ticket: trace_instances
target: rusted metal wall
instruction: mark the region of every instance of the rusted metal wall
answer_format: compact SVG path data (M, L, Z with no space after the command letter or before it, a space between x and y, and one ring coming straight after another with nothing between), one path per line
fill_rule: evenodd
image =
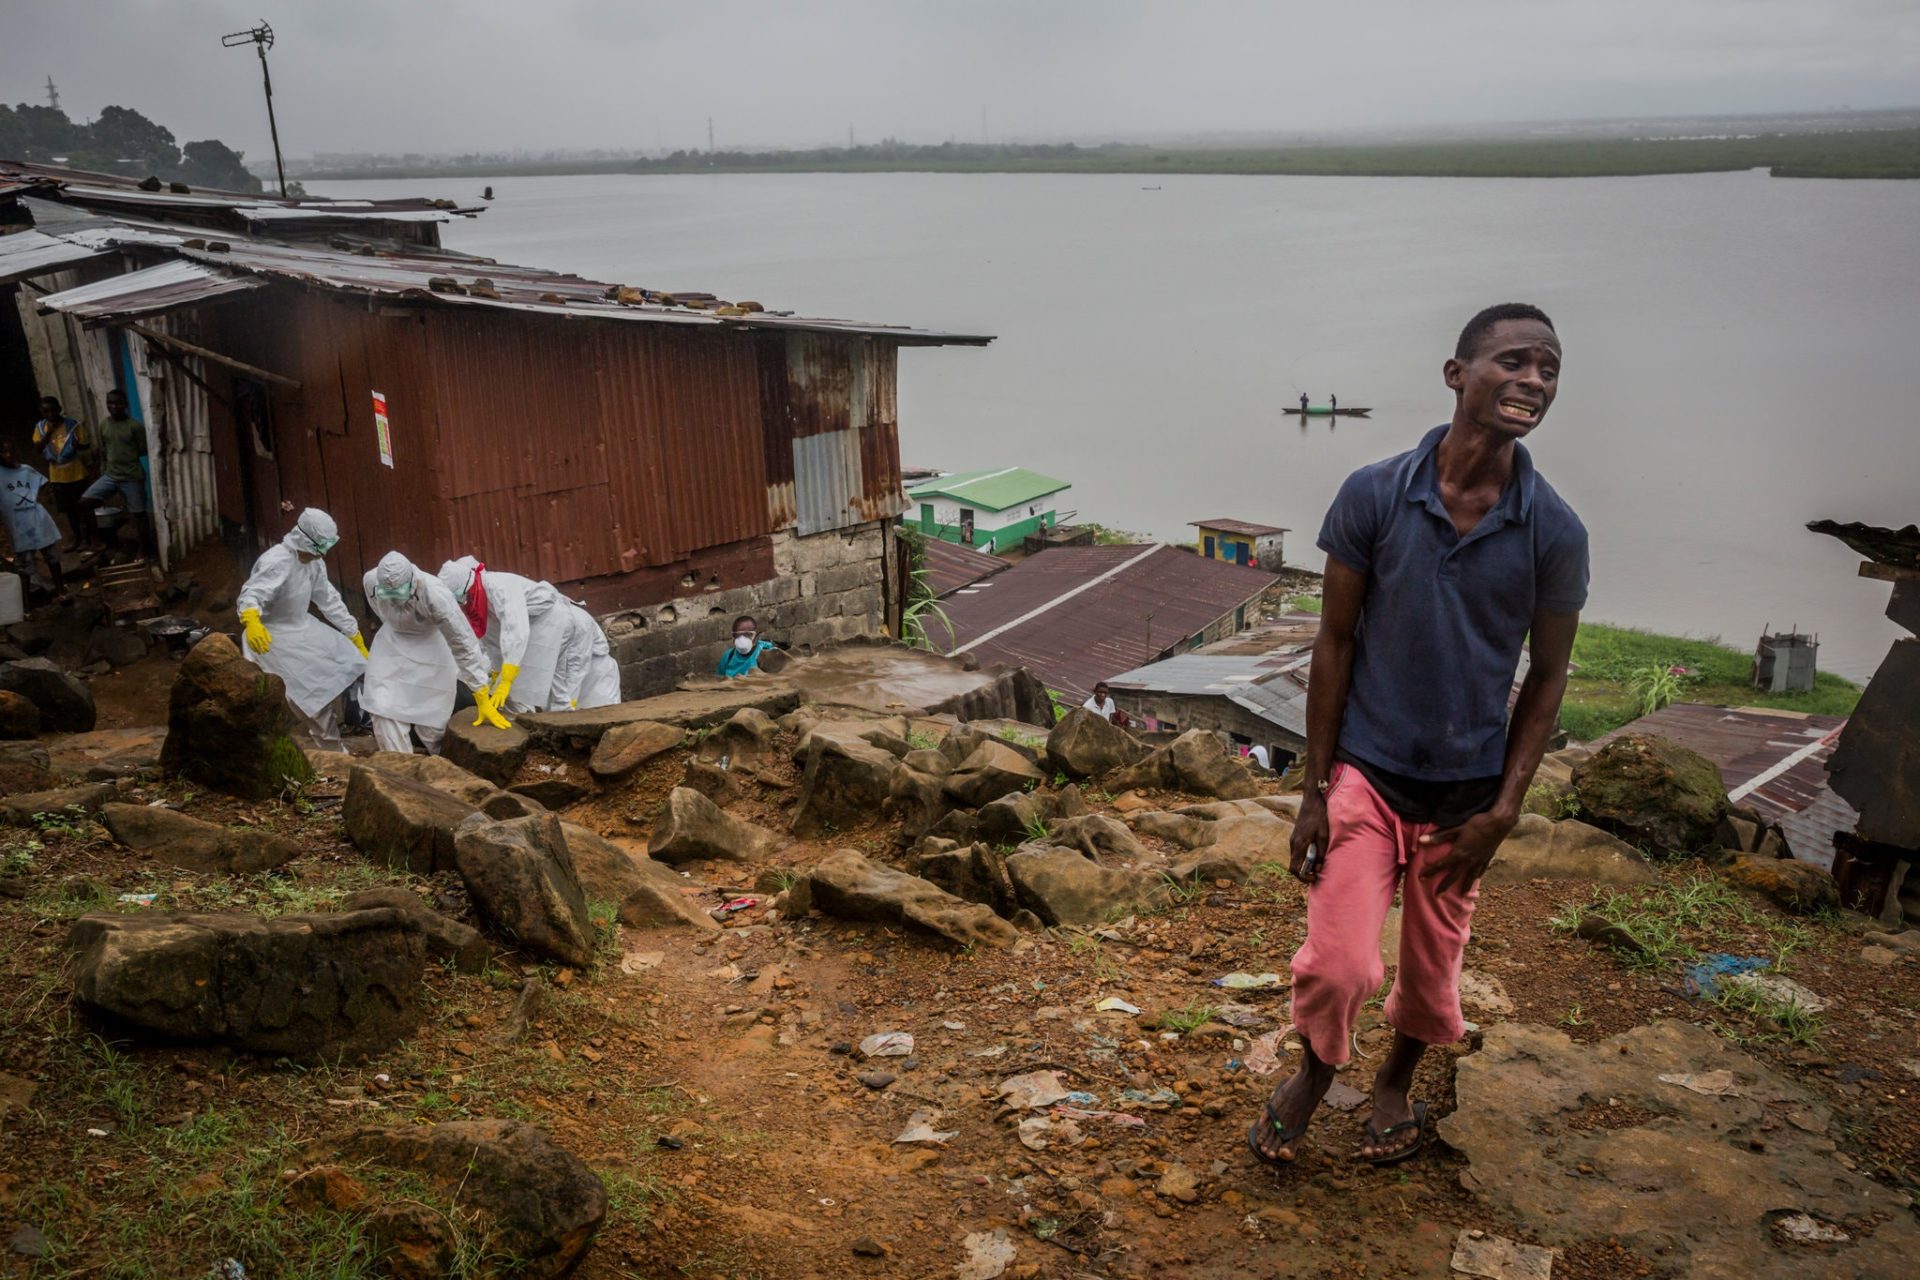
M778 479L793 483L790 493L777 482L768 489L768 510L775 519L793 521L802 536L897 516L904 504L897 435L897 348L889 344L810 333L794 333L784 339L786 381L770 385L769 356L762 350L762 402L774 401L779 413L769 415L768 464L782 450L792 459Z

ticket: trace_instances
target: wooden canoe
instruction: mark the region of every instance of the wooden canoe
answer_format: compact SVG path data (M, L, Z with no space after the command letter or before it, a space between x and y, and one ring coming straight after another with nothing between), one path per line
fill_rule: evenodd
M1335 409L1325 405L1311 405L1303 410L1297 405L1283 407L1283 412L1291 415L1312 417L1329 416L1368 417L1371 412L1371 407L1342 407Z

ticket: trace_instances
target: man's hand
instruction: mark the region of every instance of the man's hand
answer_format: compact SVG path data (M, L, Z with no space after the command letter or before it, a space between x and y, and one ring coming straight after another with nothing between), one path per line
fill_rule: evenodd
M1421 874L1428 878L1439 877L1434 887L1436 892L1467 891L1483 876L1497 849L1517 824L1517 816L1488 810L1474 816L1458 826L1432 832L1420 838L1421 846L1428 847L1453 843L1447 854L1424 869Z
M1290 873L1305 883L1310 884L1317 880L1325 864L1330 836L1330 828L1325 799L1316 788L1310 788L1303 794L1300 810L1291 835ZM1305 866L1309 848L1318 848L1319 856L1310 870Z

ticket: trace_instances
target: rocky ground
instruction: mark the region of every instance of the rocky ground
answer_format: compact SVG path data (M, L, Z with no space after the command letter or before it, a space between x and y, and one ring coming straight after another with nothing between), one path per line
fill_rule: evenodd
M1920 934L1887 934L1761 858L1766 837L1718 811L1635 812L1620 789L1588 788L1597 822L1703 821L1747 856L1658 862L1578 821L1530 818L1486 884L1466 962L1470 1039L1428 1057L1417 1090L1439 1120L1436 1140L1412 1162L1381 1170L1355 1162L1370 1066L1390 1036L1371 1004L1353 1062L1291 1169L1256 1164L1242 1134L1299 1050L1286 1024L1286 961L1303 933L1302 893L1283 868L1293 798L1197 739L1140 745L1078 715L1054 730L973 716L969 726L863 695L840 707L779 678L455 737L446 764L361 754L253 800L220 790L254 768L169 772L159 762L175 661L149 657L157 700L120 710L122 730L10 744L0 884L0 1274L129 1277L575 1274L586 1277L993 1276L1896 1276L1920 1243L1911 1194L1920 1190ZM213 664L179 733L273 732L244 708L208 711L226 667ZM1564 767L1536 806L1555 816L1577 807Z

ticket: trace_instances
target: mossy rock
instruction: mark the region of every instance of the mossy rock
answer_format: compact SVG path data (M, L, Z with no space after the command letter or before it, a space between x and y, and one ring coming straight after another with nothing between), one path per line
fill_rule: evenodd
M1628 734L1614 739L1575 769L1572 781L1584 820L1651 854L1678 858L1713 843L1720 821L1731 811L1720 769L1705 757L1666 738L1652 734Z
M214 632L195 645L181 665L170 693L168 733L160 755L163 770L245 799L265 799L279 794L289 782L304 783L314 776L310 763L289 737L294 722L281 679L250 664L230 638Z

